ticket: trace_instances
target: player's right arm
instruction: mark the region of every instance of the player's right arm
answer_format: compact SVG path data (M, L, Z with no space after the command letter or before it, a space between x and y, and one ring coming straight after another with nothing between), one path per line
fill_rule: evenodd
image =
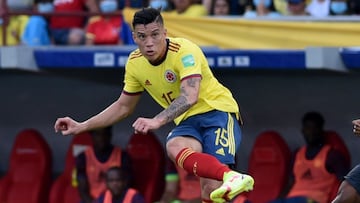
M118 99L105 109L101 112L94 116L82 122L78 122L69 117L58 118L55 123L54 127L56 132L61 131L62 135L78 134L82 132L104 127L111 125L125 118L131 114L134 110L140 98L140 94L132 94L130 95L123 92Z

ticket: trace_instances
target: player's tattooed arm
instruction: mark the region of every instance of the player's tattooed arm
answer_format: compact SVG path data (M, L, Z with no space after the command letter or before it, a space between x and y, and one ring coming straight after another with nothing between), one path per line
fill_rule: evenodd
M181 86L180 92L180 96L175 99L169 106L169 107L164 110L154 117L157 118L161 120L165 123L167 123L174 120L175 118L179 116L185 112L189 109L196 103L198 98L200 85L201 77L191 77L184 80L182 81Z

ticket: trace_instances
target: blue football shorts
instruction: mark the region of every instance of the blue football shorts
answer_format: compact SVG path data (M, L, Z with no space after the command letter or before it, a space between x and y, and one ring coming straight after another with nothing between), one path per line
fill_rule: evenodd
M360 164L356 165L345 177L345 180L352 186L353 186L355 190L356 190L359 195L360 195Z
M235 164L235 153L238 149L241 141L241 129L238 121L236 117L235 113L230 113L214 110L209 112L197 115L192 116L181 122L168 134L167 140L179 136L185 136L192 137L196 139L202 144L203 152L214 156L221 162L225 164Z

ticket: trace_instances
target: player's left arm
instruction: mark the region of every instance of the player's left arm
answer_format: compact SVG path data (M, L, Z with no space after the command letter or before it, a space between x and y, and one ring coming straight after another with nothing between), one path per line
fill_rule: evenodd
M197 103L199 95L200 84L201 80L201 76L199 75L194 75L183 79L181 82L180 89L180 94L169 106L169 107L164 110L157 115L156 114L155 119L159 119L163 125L164 124L165 124L174 120L174 119L182 114L188 110L192 106Z

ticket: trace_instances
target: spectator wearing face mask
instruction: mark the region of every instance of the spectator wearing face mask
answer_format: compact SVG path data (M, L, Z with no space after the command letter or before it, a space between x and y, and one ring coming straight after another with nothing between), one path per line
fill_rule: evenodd
M276 18L282 15L276 11L274 7L273 2L272 0L253 0L251 5L248 6L243 16L245 18L250 18L263 17Z
M349 9L348 1L344 0L331 0L330 5L330 15L334 16L339 15L348 15L350 14Z
M40 15L34 15L29 18L29 19L24 32L21 39L22 43L29 46L33 46L48 45L52 44L52 40L51 40L49 31L48 22L48 18ZM40 13L49 13L53 12L54 8L52 0L37 0L33 3L35 3L35 11L39 12Z
M120 11L118 9L118 4L116 0L100 0L99 5L100 11L105 14L120 14L113 16L107 15L101 16L97 16L90 19L86 29L86 45L113 45L134 44L131 34L131 30L129 25L125 22L122 16Z

